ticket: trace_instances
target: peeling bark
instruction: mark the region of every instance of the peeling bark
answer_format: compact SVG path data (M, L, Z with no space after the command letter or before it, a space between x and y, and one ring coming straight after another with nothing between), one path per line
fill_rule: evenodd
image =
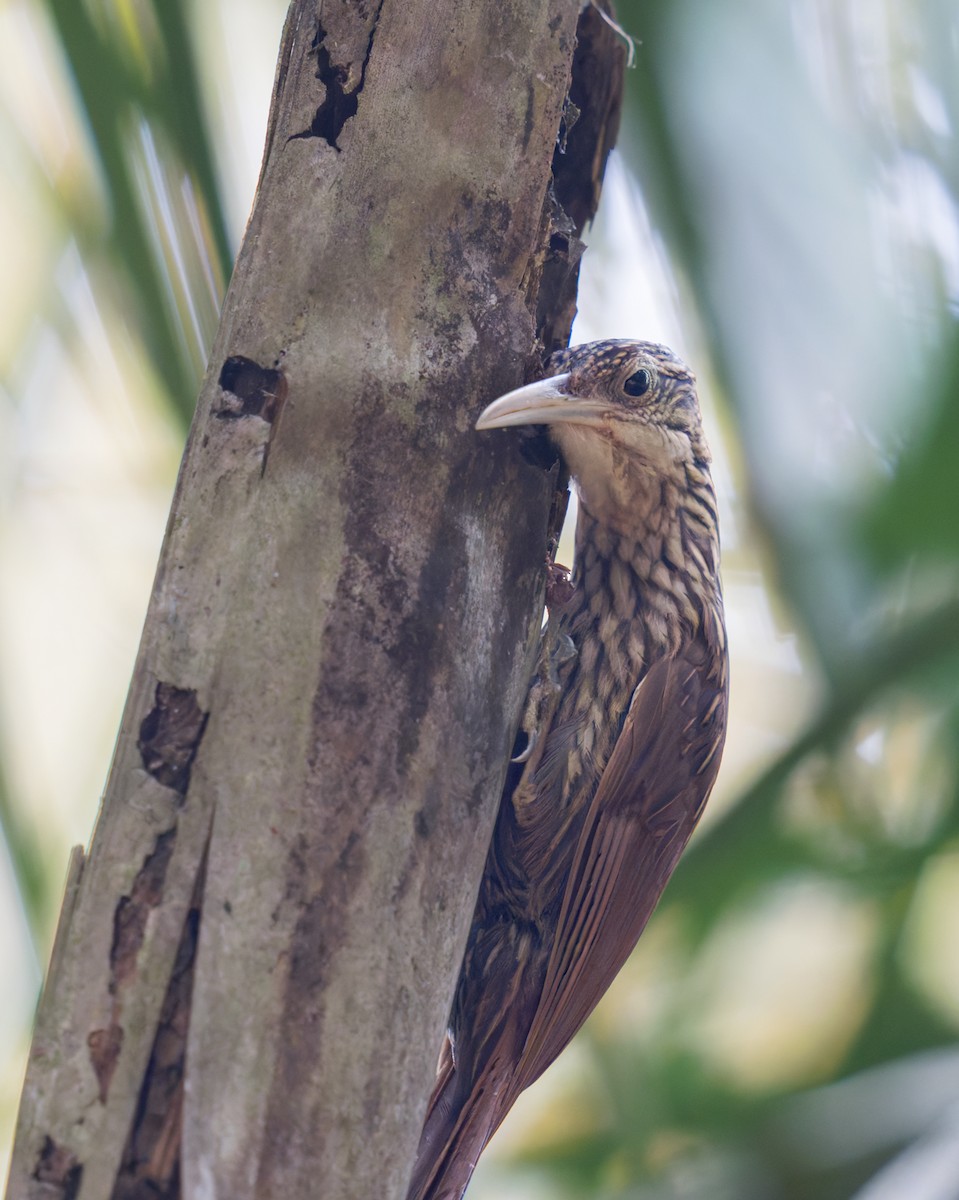
M206 859L204 855L194 887L191 903L183 929L142 1088L124 1151L120 1170L111 1200L173 1200L181 1195L180 1154L182 1139L187 1038L190 1021L193 983L206 872Z
M157 908L162 901L167 868L175 846L176 826L158 835L154 848L148 855L134 880L129 894L121 896L114 912L114 932L109 958L109 975L108 990L113 999L110 1023L106 1028L92 1030L87 1037L91 1063L98 1082L100 1104L106 1104L113 1075L123 1045L124 1031L121 1021L124 989L136 978L138 956L142 947L151 910Z
M283 37L261 181L188 442L110 778L88 858L75 857L29 1061L8 1191L15 1200L162 1197L403 1196L538 632L547 539L561 518L554 458L516 453L518 438L474 435L473 417L489 399L522 383L569 333L583 225L593 211L617 120L624 52L597 13L562 0L515 0L436 11L435 0L295 0Z

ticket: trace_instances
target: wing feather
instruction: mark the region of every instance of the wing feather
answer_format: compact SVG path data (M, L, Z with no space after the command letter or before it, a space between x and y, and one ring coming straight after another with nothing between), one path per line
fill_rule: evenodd
M656 661L637 687L625 722L584 820L566 885L544 985L510 1092L516 1095L539 1076L567 1044L591 1012L635 946L693 830L714 781L725 728L725 673L719 657L700 641L679 654Z

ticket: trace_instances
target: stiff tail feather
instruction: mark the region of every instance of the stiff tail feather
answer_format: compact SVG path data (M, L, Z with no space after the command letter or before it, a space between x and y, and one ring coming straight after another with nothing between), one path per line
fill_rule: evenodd
M455 1068L451 1056L444 1055L429 1104L408 1194L406 1200L461 1200L480 1155L508 1110L502 1099L509 1088L496 1086L498 1072L486 1069L470 1087L463 1073Z

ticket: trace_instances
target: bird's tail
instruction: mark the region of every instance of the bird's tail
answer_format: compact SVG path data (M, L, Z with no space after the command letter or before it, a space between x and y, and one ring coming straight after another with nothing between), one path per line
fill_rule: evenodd
M500 1089L495 1086L488 1070L483 1072L480 1079L470 1084L464 1078L464 1071L455 1069L450 1058L442 1062L430 1100L410 1185L406 1200L461 1200L481 1153L507 1111L498 1097Z

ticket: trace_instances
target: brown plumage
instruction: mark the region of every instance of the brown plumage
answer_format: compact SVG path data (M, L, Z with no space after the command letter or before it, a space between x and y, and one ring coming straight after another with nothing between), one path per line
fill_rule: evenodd
M408 1200L459 1200L483 1148L521 1091L541 1074L579 1029L631 952L696 824L717 774L726 728L727 668L715 499L693 375L667 348L649 343L606 340L554 354L545 380L501 397L480 415L478 429L546 423L569 468L580 498L572 595L548 621L538 679L531 690L526 726L531 745L518 786L502 800L452 1008L448 1036L423 1131Z

